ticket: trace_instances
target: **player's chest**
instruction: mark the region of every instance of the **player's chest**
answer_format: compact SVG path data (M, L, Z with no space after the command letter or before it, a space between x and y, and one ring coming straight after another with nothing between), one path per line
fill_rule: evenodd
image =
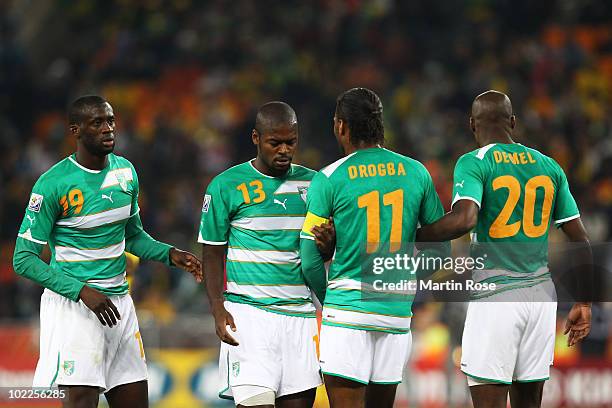
M59 203L62 218L96 214L108 211L131 206L133 197L136 193L131 171L124 171L124 169L119 169L116 171L110 171L104 174L86 177L64 184L60 193Z
M237 215L244 216L287 215L303 215L306 211L306 199L310 181L294 180L288 180L284 181L265 179L255 179L243 181L235 182L231 189L232 198L237 210Z

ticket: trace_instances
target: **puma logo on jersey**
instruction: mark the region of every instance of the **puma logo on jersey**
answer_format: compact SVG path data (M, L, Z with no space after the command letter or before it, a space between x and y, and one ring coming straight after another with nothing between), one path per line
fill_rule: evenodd
M102 194L102 199L108 199L111 203L115 203L114 202L112 198L112 193L113 192L109 193L109 195Z
M30 215L26 214L26 218L30 221L31 225L34 223L35 219L35 217L31 217Z
M462 180L461 183L457 183L454 185L462 188L465 186L463 185L465 180Z
M281 201L275 198L274 201L275 204L279 204L279 205L283 206L284 209L287 210L286 205L286 201L287 201L286 197L285 200L281 202Z

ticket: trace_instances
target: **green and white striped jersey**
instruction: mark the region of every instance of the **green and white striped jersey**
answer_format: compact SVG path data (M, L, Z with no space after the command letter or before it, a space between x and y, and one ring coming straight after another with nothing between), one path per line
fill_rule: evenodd
M310 290L305 284L301 271L299 252L299 237L306 211L306 194L315 171L293 164L284 177L273 177L260 173L249 161L233 167L216 176L208 186L204 199L200 224L198 242L211 245L228 245L226 263L227 288L224 295L228 301L250 304L271 312L299 316L314 317L315 308L312 303Z
M108 166L102 170L91 170L80 165L73 154L56 164L41 176L33 187L29 203L18 236L23 239L43 245L48 243L52 254L50 266L53 270L58 270L109 295L126 294L129 286L125 278L126 260L124 252L126 248L125 231L129 219L138 213L138 180L135 169L127 159L113 154L108 154Z
M498 143L488 145L468 153L459 158L454 171L453 205L463 199L474 201L480 208L477 225L472 236L472 257L485 257L484 270L473 270L474 280L485 283L496 283L496 290L474 295L474 298L484 297L515 288L534 286L551 278L548 266L548 238L550 225L559 225L580 216L576 203L570 191L566 175L556 161L536 150L517 143L507 144Z
M356 151L324 168L313 178L308 197L308 212L301 235L302 240L314 240L311 228L315 225L320 225L333 216L336 233L336 252L329 268L324 306L325 310L322 324L356 329L398 333L406 333L410 330L411 306L415 294L388 293L380 292L372 296L372 288L368 279L368 265L364 262L368 257L381 255L386 256L401 252L412 255L417 225L433 223L443 215L444 211L430 175L420 162L380 147L375 147ZM405 273L406 280L416 280L416 275ZM303 258L303 264L312 264L309 260Z

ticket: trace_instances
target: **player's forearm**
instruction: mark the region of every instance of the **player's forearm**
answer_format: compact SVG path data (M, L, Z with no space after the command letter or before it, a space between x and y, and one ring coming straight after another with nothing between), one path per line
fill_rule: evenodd
M449 241L460 237L471 231L474 227L475 223L470 220L463 214L451 211L435 222L431 224L423 226L418 229L416 239L420 242L430 242Z
M321 303L323 303L325 296L327 283L324 262L314 240L302 238L300 241L300 252L302 272L306 283L314 292Z
M13 260L13 265L15 272L19 275L27 278L53 291L74 301L79 300L79 294L84 284L76 279L67 275L60 270L54 270L39 257L42 250L42 245L26 240L22 238L18 238L16 244Z
M158 261L170 266L170 258L169 253L172 246L168 244L157 241L144 231L138 213L130 218L126 226L126 251L127 251L143 259Z
M204 280L207 294L211 308L214 309L224 303L224 269L223 267L224 257L226 250L226 245L213 245L203 244L203 260Z
M570 242L574 243L571 258L573 269L578 271L577 278L577 303L592 303L594 296L593 256L589 237L583 224L580 218L576 218L560 226Z

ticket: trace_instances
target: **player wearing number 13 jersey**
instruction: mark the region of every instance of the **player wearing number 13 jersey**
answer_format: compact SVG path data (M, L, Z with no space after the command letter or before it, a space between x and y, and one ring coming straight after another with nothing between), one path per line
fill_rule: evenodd
M418 223L427 224L434 222L443 215L443 209L429 173L420 162L385 149L381 145L384 141L381 101L375 93L365 88L354 88L341 94L337 101L334 119L334 132L346 156L321 170L314 178L308 196L308 214L301 234L302 268L307 280L324 302L320 353L320 362L332 407L374 406L391 407L411 346L410 330L412 293L390 293L374 292L363 267L367 254L374 256L396 254L399 250L412 254L412 246L406 247L406 243L413 242ZM327 275L315 244L312 228L325 223L333 216L336 233L336 251ZM403 279L415 279L414 275L405 272ZM390 281L384 273L380 279Z
M312 407L315 395L315 389L321 382L316 354L317 327L313 302L301 272L299 252L299 234L306 211L306 196L314 171L291 163L298 141L297 117L292 108L284 102L269 102L259 109L251 139L257 147L257 158L233 167L216 176L208 186L204 199L198 241L203 244L207 291L218 335L222 341L219 365L223 385L219 395L223 398L233 398L236 405L245 406ZM228 276L225 291L223 285L223 266Z
M550 225L560 227L572 241L589 244L575 200L571 194L565 174L556 162L538 151L514 142L511 137L516 121L509 98L495 90L478 95L472 106L471 126L480 148L461 157L455 166L452 211L437 222L419 229L417 236L423 242L457 238L474 228L472 236L472 256L485 258L484 268L472 272L476 282L495 283L495 289L473 294L467 313L463 336L461 369L467 376L475 407L505 407L509 389L512 406L540 406L543 383L548 377L553 358L556 318L556 295L548 267L548 236ZM576 304L570 313L567 329L570 333L570 345L586 336L590 322L590 304Z

